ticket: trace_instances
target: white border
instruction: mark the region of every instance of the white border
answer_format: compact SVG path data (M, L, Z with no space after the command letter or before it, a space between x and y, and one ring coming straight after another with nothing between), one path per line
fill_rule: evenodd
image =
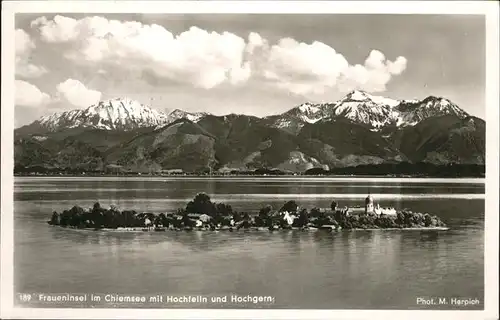
M375 318L417 319L426 318L447 319L498 319L498 238L499 146L498 124L499 118L499 7L496 1L355 1L349 2L301 1L170 1L18 1L14 2L2 2L2 54L1 163L2 167L1 183L1 265L0 318L28 318L47 319L54 318L77 319L112 318L127 319L180 318L203 319L312 319L340 318L344 319ZM380 13L445 14L481 14L486 16L487 33L486 38L487 65L486 84L487 121L486 130L486 176L485 255L485 311L415 311L399 310L391 311L357 310L243 310L117 309L55 309L13 308L13 174L13 148L14 98L14 49L14 16L15 12L47 13L52 12L137 13L301 13Z

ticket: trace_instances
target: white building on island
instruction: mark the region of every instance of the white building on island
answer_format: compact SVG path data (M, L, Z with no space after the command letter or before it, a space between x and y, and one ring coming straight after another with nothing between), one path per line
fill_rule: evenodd
M374 213L378 215L397 215L395 208L381 208L379 204L376 205L378 206L374 209Z
M350 215L377 214L375 215L396 215L397 213L395 209L393 208L382 208L378 203L375 207L374 200L371 194L369 194L365 199L365 204L364 208L362 207L353 207L347 208L347 214Z

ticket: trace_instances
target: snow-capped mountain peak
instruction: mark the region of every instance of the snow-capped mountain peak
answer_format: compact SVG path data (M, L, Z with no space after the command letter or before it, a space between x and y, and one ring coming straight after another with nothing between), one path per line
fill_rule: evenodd
M373 95L361 90L353 90L335 103L325 103L319 104L305 103L286 112L279 117L273 116L274 127L283 128L291 126L300 128L306 123L315 123L321 120L336 118L345 118L357 123L367 125L373 130L377 130L389 125L404 126L414 125L423 120L430 117L451 114L463 118L468 117L467 113L447 99L430 96L422 100L399 100Z
M396 106L400 104L400 101L398 100L387 98L385 97L372 95L364 91L360 90L354 90L348 94L342 99L338 102L352 102L356 101L361 102L365 102L369 101L373 102L377 104L386 105L392 107Z
M446 110L444 109L450 108L455 111L459 112L463 110L459 108L449 100L445 98L441 97L438 97L430 96L428 97L421 102L425 104L424 107L427 108L432 108L442 110Z
M314 123L320 120L325 117L324 110L325 110L324 105L320 104L315 104L308 102L306 102L286 112L284 115L289 118L297 119L300 121L307 123ZM280 126L286 125L287 121L280 121L279 127ZM287 119L290 120L292 119Z
M301 120L308 123L314 123L318 121L323 118L323 110L320 105L317 105L309 103L305 103L295 108L295 114L296 118L297 117Z
M310 104L311 103L305 103L301 105L297 108L302 112L308 114L312 114L316 113L321 110L320 109L318 106Z
M193 122L197 122L204 116L208 114L206 113L201 112L193 113L188 112L178 109L176 109L169 113L169 117L174 120L185 118Z
M422 100L397 100L373 95L361 90L354 90L335 103L316 103L307 102L297 106L281 114L267 117L273 127L291 129L294 133L301 129L307 123L311 124L328 119L345 118L353 122L365 125L376 131L388 125L403 126L410 126L431 117L447 115L453 115L463 119L469 115L448 99L440 97L430 96ZM208 114L203 112L193 113L177 109L169 113L161 112L134 100L127 98L116 98L99 102L85 109L62 112L43 117L34 123L52 131L78 127L111 130L132 130L145 127L159 128L181 118L196 122Z
M441 97L430 96L420 101L404 101L398 106L398 110L401 114L402 121L411 125L415 124L427 118L435 116L452 115L456 116L460 118L465 118L470 115L455 104L449 100Z
M361 101L364 101L370 99L370 95L364 91L360 90L354 90L350 92L341 100Z
M143 127L156 127L170 122L169 116L162 112L150 108L150 107L128 98L116 98L102 101L101 101L84 109L80 109L57 113L43 117L39 121L40 125L52 131L54 131L65 128L86 127L99 129L112 130L130 130Z
M393 108L399 104L399 101L377 96L373 96L363 91L355 90L336 103L332 111L334 116L347 118L352 121L365 124L370 125L374 128L379 128L392 122L394 115Z

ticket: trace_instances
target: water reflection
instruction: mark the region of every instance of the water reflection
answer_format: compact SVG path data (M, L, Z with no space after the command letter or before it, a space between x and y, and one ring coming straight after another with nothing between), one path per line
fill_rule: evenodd
M375 194L484 194L484 184L458 183L416 183L393 179L382 183L376 180L370 180L356 179L346 182L324 179L262 179L257 178L249 179L162 179L77 179L52 179L50 184L45 183L41 180L15 178L15 200L29 200L35 198L47 200L67 200L85 198L98 201L104 199L115 202L123 198L162 199L190 199L198 192L206 192L214 196L218 194L244 195L251 194L300 194L304 195L339 194L365 194L369 192ZM320 200L317 196L312 200Z
M360 182L313 179L239 179L228 181L221 179L106 179L16 180L15 209L15 291L156 293L176 294L260 294L276 296L275 308L410 308L418 308L414 302L416 296L466 296L483 297L484 200L480 199L410 198L389 196L379 199L381 205L435 214L447 222L452 230L445 232L387 231L381 230L328 232L324 231L228 232L181 231L122 233L74 230L47 226L46 221L53 210L61 211L77 204L88 208L98 200L106 207L114 202L121 208L155 212L169 211L185 205L196 192L207 191L222 199L228 194L229 203L238 211L253 210L270 202L276 209L289 199L281 196L299 192L298 204L305 207L329 207L332 193L341 205L356 205L369 188L372 192L390 195L427 193L438 194L484 194L484 185L393 181L368 180ZM21 192L24 186L39 192Z
M84 280L71 284L82 290L86 289L108 291L112 288L117 288L117 276L111 276L106 270L127 264L128 278L120 278L119 287L124 292L130 291L136 276L143 283L140 290L166 290L179 293L234 292L241 294L266 291L279 296L278 307L288 307L297 303L319 308L351 307L355 308L409 304L407 296L398 296L398 286L413 294L425 294L431 284L438 284L433 292L446 285L451 292L455 292L451 274L461 273L463 277L481 277L471 258L472 242L465 246L463 236L460 232L449 234L435 232L371 231L313 232L293 231L271 232L206 232L124 233L82 232L57 228L47 228L59 250L69 265L63 269L56 269L69 275L81 269L71 258L75 253L89 261L106 261L101 273L109 278L105 279L94 273L88 273ZM147 277L136 275L139 271L151 273ZM363 297L362 303L356 302L354 297ZM92 281L92 287L86 287L86 281ZM163 278L164 271L172 281ZM358 282L363 286L352 286ZM163 282L154 281L155 277Z
M47 228L50 234L55 241L60 243L70 241L79 244L111 245L125 245L132 242L137 240L137 235L133 233L123 233L115 235L110 235L100 231L80 230L75 230L49 226L45 228Z
M213 250L232 251L240 249L246 246L265 245L280 245L297 252L306 248L316 246L323 249L332 249L347 246L350 250L348 254L356 253L363 246L373 248L389 248L391 244L399 242L402 235L395 231L385 231L379 230L330 232L325 230L310 231L290 230L284 230L271 232L266 231L186 231L144 232L115 232L69 229L47 226L40 226L48 230L55 243L70 243L116 247L156 245L164 243L174 243L195 252L205 252ZM413 238L415 242L422 241L434 241L438 239L437 233L415 233Z
M418 240L421 242L437 242L439 237L440 232L438 231L421 231L420 233L419 231L420 236Z

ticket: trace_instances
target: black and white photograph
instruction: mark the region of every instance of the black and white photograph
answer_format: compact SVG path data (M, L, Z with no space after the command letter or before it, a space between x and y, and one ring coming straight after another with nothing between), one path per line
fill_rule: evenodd
M190 318L237 319L291 318L419 318L439 315L439 319L498 319L498 1L447 2L303 2L257 1L141 2L125 1L25 2L3 4L2 15L2 318Z

